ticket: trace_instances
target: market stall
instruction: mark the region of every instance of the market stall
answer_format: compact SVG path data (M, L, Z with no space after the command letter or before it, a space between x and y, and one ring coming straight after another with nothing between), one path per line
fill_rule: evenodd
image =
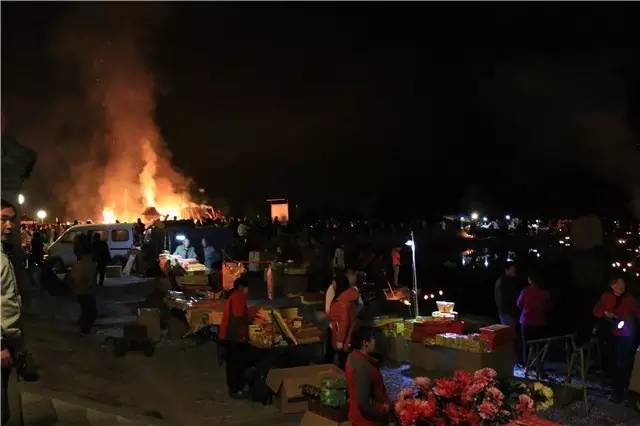
M406 361L429 372L434 377L449 375L458 369L473 370L489 367L497 371L500 376L512 376L515 359L513 344L515 337L514 330L507 326L497 325L480 328L477 333L466 334L467 324L458 318L458 314L453 309L454 304L449 302L438 302L438 311L433 312L431 316L407 320L399 318L380 317L374 320L373 326L378 329L378 350L387 359L402 362Z

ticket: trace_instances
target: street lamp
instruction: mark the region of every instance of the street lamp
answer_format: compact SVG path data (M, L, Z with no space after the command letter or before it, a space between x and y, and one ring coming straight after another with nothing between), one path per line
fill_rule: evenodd
M18 203L19 205L23 205L25 201L25 198L23 194L18 194Z
M38 210L36 214L39 219L40 219L42 223L47 216L47 214L45 210Z
M413 278L413 290L414 294L415 314L416 319L419 315L418 296L417 282L416 265L415 249L416 250L415 240L413 231L410 232L411 239L406 241L404 245L411 247L412 251L412 256Z
M476 220L478 220L479 216L480 215L476 212L472 212L471 217L471 219L475 221Z

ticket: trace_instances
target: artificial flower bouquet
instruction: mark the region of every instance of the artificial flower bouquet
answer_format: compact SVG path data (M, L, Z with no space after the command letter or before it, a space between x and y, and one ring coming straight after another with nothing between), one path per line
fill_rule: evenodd
M412 386L404 389L400 392L394 406L396 414L402 426L489 425L500 425L507 424L517 419L532 415L534 412L544 410L553 405L553 391L540 383L530 385L513 381L497 381L497 374L494 369L484 368L472 374L462 371L456 371L452 377L438 379L434 381L424 377L416 378Z

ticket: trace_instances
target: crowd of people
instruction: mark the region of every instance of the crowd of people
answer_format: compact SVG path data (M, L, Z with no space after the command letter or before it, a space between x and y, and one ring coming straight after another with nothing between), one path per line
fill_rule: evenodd
M604 291L594 305L592 311L593 333L604 353L602 367L612 381L613 388L610 400L618 403L626 400L635 353L640 337L637 326L640 322L640 307L635 298L628 290L624 276L618 273L611 276ZM496 281L494 289L495 300L500 321L518 331L518 337L515 348L518 362L523 365L527 363L526 342L553 337L553 331L551 325L551 312L556 302L552 294L545 286L545 279L539 268L533 268L526 274L527 282L525 286L520 285L518 266L512 262L506 262L502 275Z

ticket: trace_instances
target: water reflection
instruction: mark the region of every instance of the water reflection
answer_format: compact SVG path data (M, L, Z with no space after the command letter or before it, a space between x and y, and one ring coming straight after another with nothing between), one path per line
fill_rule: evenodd
M498 262L503 261L511 262L519 260L518 256L515 251L508 251L501 253L488 248L482 248L481 250L469 249L465 249L461 251L458 258L451 258L444 262L444 266L450 269L455 269L460 268L464 269L471 268L471 269L480 268L488 269L493 266ZM542 256L542 251L537 248L529 248L526 255L529 260L540 260Z

